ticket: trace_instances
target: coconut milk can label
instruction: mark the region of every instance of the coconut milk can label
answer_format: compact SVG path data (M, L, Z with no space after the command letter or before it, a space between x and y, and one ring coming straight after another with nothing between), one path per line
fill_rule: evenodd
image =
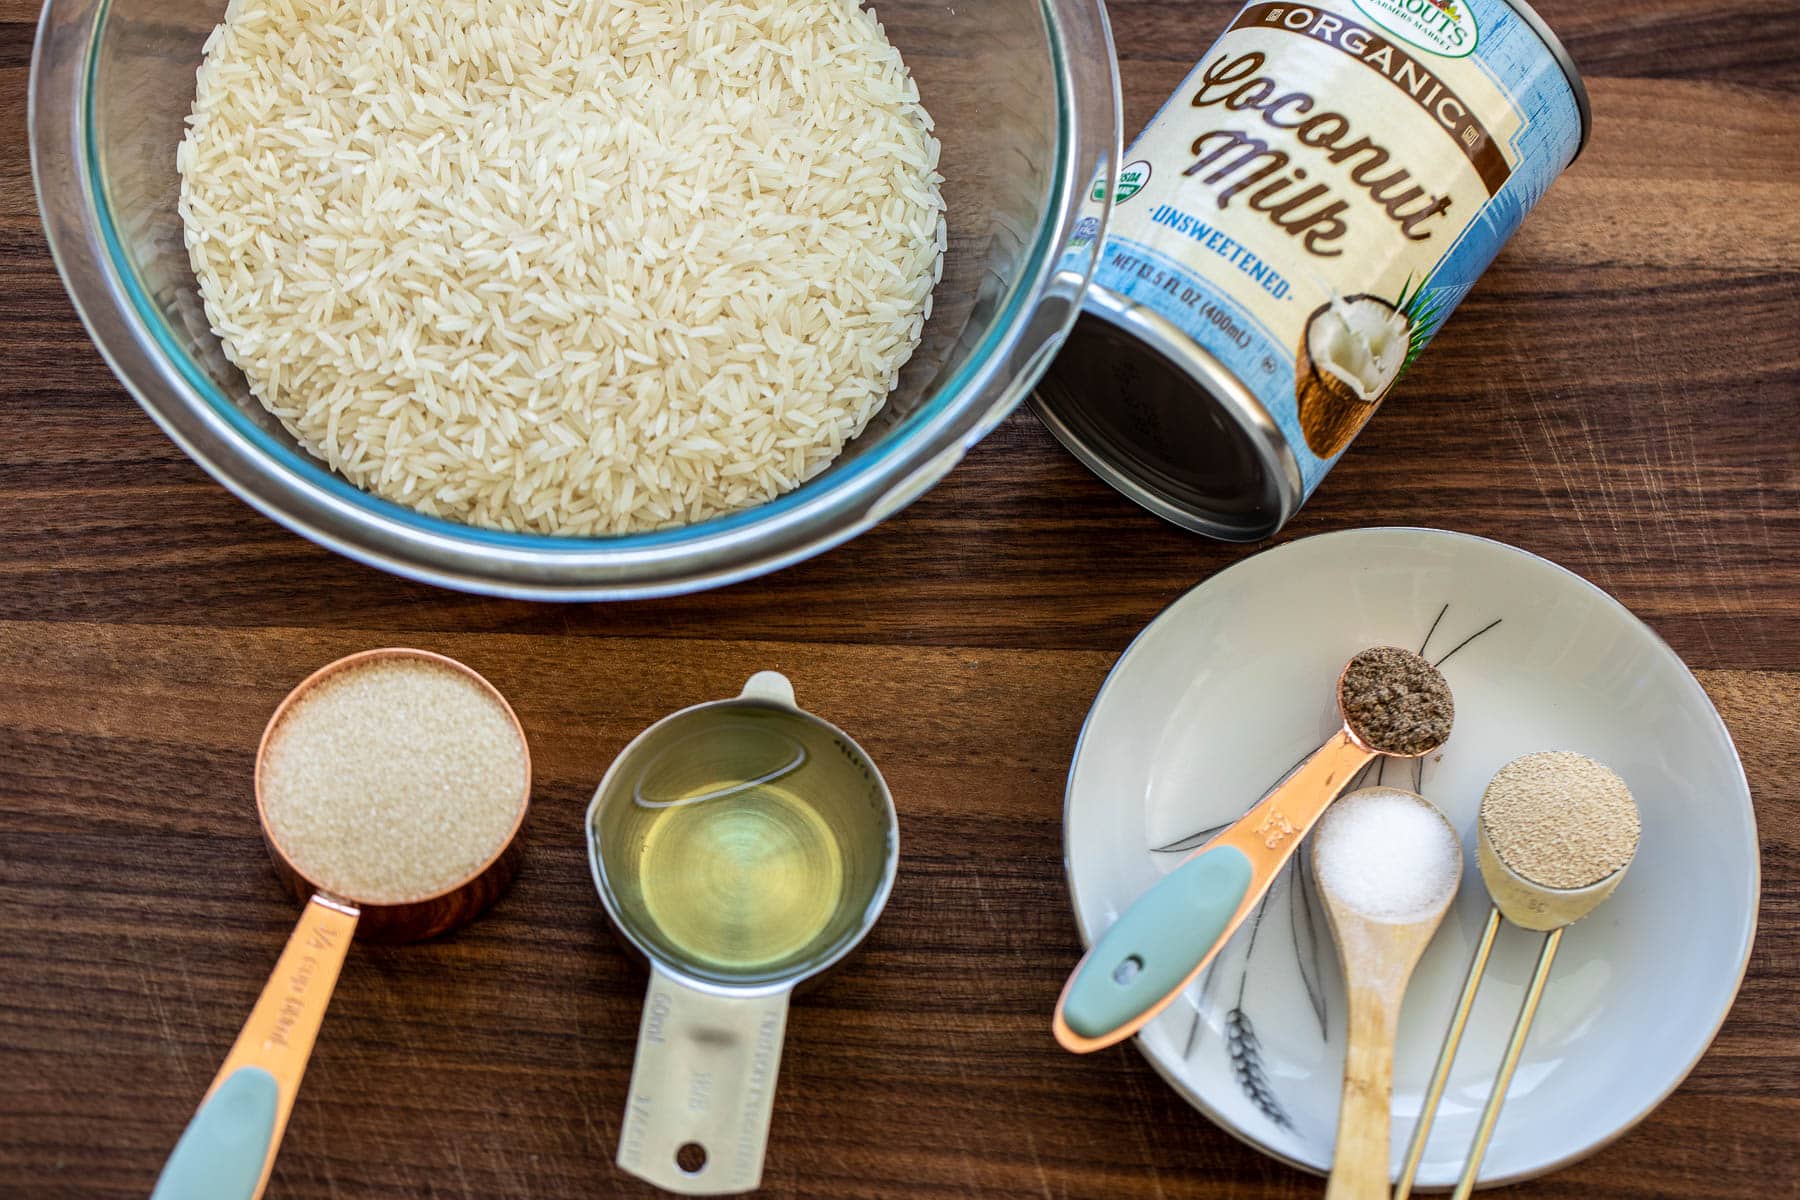
M1461 6L1458 0L1355 0L1356 7L1383 29L1398 36L1412 46L1445 56L1462 57L1471 54L1476 48L1479 32L1473 12Z
M1580 141L1580 118L1568 81L1542 39L1502 0L1332 0L1315 5L1248 4L1131 147L1094 283L1157 312L1215 357L1253 392L1288 438L1309 493L1574 153Z
M1137 194L1149 180L1152 170L1151 164L1141 159L1124 164L1120 169L1115 192L1115 202L1122 202ZM1091 191L1090 198L1095 201L1103 200L1105 193L1105 183L1103 179L1096 182Z

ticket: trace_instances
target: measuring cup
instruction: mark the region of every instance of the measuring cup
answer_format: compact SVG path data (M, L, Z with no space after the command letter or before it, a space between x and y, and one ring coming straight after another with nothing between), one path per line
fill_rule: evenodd
M230 1052L166 1163L151 1200L251 1200L262 1195L319 1028L353 935L385 943L423 940L457 928L487 908L507 887L517 866L516 839L528 806L531 776L529 750L516 716L501 694L476 671L452 659L419 649L383 648L350 655L315 671L285 697L266 725L256 758L256 795L260 827L278 875L304 904L299 921ZM397 904L372 904L328 889L306 878L284 851L271 828L263 796L264 766L274 732L291 709L318 684L342 671L377 659L416 658L451 668L479 684L499 704L511 722L525 757L524 786L512 828L495 854L464 880L438 892Z
M760 1181L790 995L846 957L872 928L889 895L898 864L897 822L889 790L872 761L846 733L797 707L790 681L776 672L753 675L736 699L698 705L665 717L639 735L614 761L596 791L586 817L589 858L599 895L617 933L649 966L650 976L617 1158L620 1168L668 1191L696 1196L754 1190Z

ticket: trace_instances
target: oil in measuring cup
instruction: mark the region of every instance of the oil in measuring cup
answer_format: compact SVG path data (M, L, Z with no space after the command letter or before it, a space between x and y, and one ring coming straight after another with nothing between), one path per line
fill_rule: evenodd
M891 890L898 858L897 824L891 797L873 762L845 732L796 706L791 684L776 672L753 676L739 697L684 709L652 725L624 750L599 785L586 819L590 861L599 895L620 935L649 961L650 977L617 1160L623 1169L664 1189L690 1195L741 1193L759 1185L791 991L844 959L873 925Z
M830 762L838 753L822 732L749 709L713 720L706 729L677 738L647 763L637 784L626 836L637 843L637 877L646 913L679 958L731 974L774 972L803 954L827 931L845 898L846 840L813 798L830 789Z

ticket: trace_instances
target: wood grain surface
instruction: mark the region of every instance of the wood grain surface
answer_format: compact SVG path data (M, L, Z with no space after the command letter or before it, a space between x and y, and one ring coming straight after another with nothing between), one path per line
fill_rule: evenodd
M512 698L531 737L538 774L520 881L488 916L460 934L421 946L354 947L277 1166L273 1197L602 1197L646 1194L611 1166L645 978L606 933L576 832L593 783L629 736L673 707L730 693L758 667L791 673L805 703L850 729L884 767L900 807L905 863L887 915L853 964L795 1007L769 1156L767 1195L793 1197L1312 1197L1321 1183L1248 1150L1188 1108L1129 1047L1078 1060L1051 1043L1047 1013L1079 948L1062 885L1059 812L1064 775L1082 717L1109 665L1138 629L1184 590L1255 549L1210 543L1156 523L1088 475L1020 412L925 499L849 546L765 580L685 599L612 606L540 606L457 595L387 577L315 548L240 505L155 431L87 342L48 257L35 210L23 131L34 0L0 0L0 274L0 1196L143 1196L255 997L296 913L263 854L249 794L252 752L265 717L291 684L336 654L405 642L464 658ZM1800 203L1800 7L1791 0L1543 0L1540 7L1587 72L1596 118L1592 143L1494 265L1391 403L1281 539L1381 523L1447 526L1512 542L1572 567L1628 604L1696 668L1736 737L1754 791L1764 848L1762 927L1741 996L1708 1057L1650 1120L1599 1155L1515 1194L1578 1200L1800 1196ZM1129 132L1166 96L1235 8L1223 0L1114 0Z

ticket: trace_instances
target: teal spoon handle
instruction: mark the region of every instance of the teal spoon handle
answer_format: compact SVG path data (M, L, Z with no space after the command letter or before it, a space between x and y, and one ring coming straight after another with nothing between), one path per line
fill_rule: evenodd
M275 1132L279 1088L273 1075L258 1066L244 1066L225 1078L195 1113L167 1161L152 1194L152 1200L250 1200L257 1191Z
M321 1023L360 916L356 907L321 894L313 896L303 909L295 929L230 1052L166 1163L151 1200L256 1200L262 1194Z
M1193 856L1143 894L1100 938L1072 976L1063 1005L1063 1017L1069 1027L1084 1038L1099 1038L1131 1021L1180 986L1196 964L1205 960L1222 940L1252 881L1251 861L1234 846L1222 846Z
M1058 1005L1052 1028L1059 1042L1072 1052L1087 1053L1129 1038L1163 1010L1202 972L1263 896L1324 810L1376 755L1342 729L1245 815L1138 898L1097 941L1071 975Z

